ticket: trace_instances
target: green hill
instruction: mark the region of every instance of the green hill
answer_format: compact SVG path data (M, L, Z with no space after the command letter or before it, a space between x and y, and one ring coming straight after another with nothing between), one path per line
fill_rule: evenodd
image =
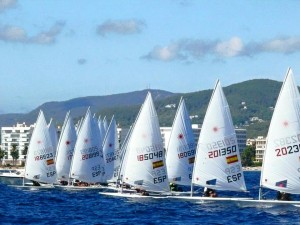
M98 115L106 115L109 120L114 114L118 124L122 127L129 127L135 120L136 116L148 90L144 90L129 93L105 96L84 97L62 102L51 102L43 104L28 114L6 114L0 115L0 126L10 126L19 122L33 123L36 119L39 110L43 109L48 119L52 117L56 120L58 124L61 124L67 111L71 110L73 117L77 119L84 114L88 106L91 106L92 111ZM269 124L273 111L282 83L281 82L265 79L255 79L231 85L223 88L229 104L235 126L248 129L248 137L266 136ZM202 123L213 89L195 92L178 94L160 90L151 90L155 103L161 126L171 126L176 112L176 107L165 107L173 104L177 105L181 96L184 97L188 111L192 117L192 123ZM259 120L251 121L251 118L255 118Z

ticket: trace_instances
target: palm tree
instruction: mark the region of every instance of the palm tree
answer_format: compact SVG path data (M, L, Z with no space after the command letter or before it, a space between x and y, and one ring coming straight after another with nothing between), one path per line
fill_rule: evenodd
M5 151L0 148L0 163L2 166L2 161L5 156Z
M14 144L13 143L11 151L11 155L13 159L13 164L14 166L16 161L19 157L19 152L17 148L17 146L18 145Z

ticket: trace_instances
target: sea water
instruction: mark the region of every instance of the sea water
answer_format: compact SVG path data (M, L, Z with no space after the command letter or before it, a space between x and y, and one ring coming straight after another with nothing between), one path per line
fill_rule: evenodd
M210 203L192 202L174 199L122 198L100 195L98 191L66 191L54 189L49 190L22 190L4 185L0 184L0 224L162 224L256 224L254 225L263 224L300 224L300 208L294 206L254 207L241 207L234 203ZM226 196L230 195L234 197L240 196L257 198L260 174L260 172L254 171L244 173L249 193L239 194L227 192L218 192L219 196ZM277 192L265 190L265 198L275 198Z

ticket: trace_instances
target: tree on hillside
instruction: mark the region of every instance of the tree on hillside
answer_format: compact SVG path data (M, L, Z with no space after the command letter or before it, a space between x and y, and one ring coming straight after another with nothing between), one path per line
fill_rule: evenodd
M13 159L13 164L14 166L16 161L19 157L19 152L17 148L17 145L15 144L13 144L11 150L11 155Z
M241 156L242 160L242 165L245 166L253 166L255 158L255 147L253 146L247 146L243 151Z
M2 161L5 156L5 151L0 148L0 165L2 165Z

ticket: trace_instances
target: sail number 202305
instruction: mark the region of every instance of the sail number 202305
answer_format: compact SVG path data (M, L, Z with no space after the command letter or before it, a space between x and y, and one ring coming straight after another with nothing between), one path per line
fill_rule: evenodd
M275 149L276 155L277 156L279 156L277 157L290 154L297 153L298 153L300 148L299 145L293 145L285 147Z

